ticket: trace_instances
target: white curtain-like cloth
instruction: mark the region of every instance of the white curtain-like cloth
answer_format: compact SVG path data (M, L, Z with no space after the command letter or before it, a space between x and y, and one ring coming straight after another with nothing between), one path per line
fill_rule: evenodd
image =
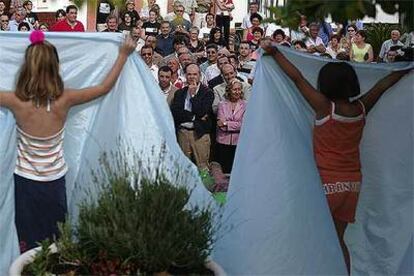
M99 167L98 159L102 153L119 150L131 150L139 154L142 160L151 167L159 163L158 153L165 143L166 158L160 164L172 174L177 169L183 172L179 181L193 190L189 203L211 204L211 196L202 184L196 168L182 153L176 141L172 117L165 99L147 67L135 52L129 58L115 86L108 95L72 109L67 119L64 144L65 156L69 169L66 180L69 210L71 215L76 214L76 209L86 190L93 192L93 185L88 186L91 182L91 170ZM121 34L95 34L47 33L45 38L57 47L61 64L61 73L66 87L81 88L99 84L112 66L118 54L119 45L122 38ZM11 112L4 108L0 110L0 275L7 275L9 266L19 253L14 221L14 191L13 174L16 155L16 144L15 121ZM14 89L16 76L22 63L25 50L29 44L28 33L16 33L0 32L0 91L9 91Z
M331 275L346 274L343 258L313 156L312 142L313 112L292 82L271 57L263 56L258 64L252 94L244 121L238 146L222 223L223 230L215 247L214 257L230 275ZM402 79L386 93L368 115L360 148L363 178L355 224L349 225L346 234L346 240L351 254L353 274L387 275L413 273L413 147L413 71ZM367 92L379 79L394 70L413 65L408 63L390 64L353 64L360 81L362 94ZM330 60L319 58L281 47L278 48L295 64L312 85L316 85L319 69Z

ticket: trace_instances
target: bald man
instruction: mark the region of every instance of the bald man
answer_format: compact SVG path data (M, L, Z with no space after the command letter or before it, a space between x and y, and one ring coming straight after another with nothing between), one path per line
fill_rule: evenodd
M177 134L178 142L185 155L193 161L199 169L208 169L208 162L210 155L210 147L211 143L210 136L213 124L212 119L212 105L214 98L213 92L207 87L200 82L201 71L197 64L192 63L185 66L185 71L187 82L186 86L176 92L171 105L171 109L175 124Z

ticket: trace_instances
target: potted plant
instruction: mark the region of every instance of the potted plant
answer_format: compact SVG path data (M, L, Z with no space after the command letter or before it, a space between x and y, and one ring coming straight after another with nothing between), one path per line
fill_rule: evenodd
M191 191L185 186L174 185L165 175L158 170L154 174L144 173L140 170L130 170L123 159L116 168L112 169L108 162L104 163L103 173L95 177L95 182L100 186L100 193L89 197L80 204L78 220L74 227L69 222L59 225L60 237L53 242L47 240L41 243L40 247L21 255L11 267L10 274L39 275L55 274L64 275L107 275L182 274L224 275L222 269L212 261L208 260L214 241L213 211L209 206L188 206Z

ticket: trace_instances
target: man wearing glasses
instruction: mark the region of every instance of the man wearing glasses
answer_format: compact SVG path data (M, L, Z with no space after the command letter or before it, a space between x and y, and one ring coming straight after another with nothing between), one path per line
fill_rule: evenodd
M218 46L215 44L210 44L206 46L207 59L208 60L200 65L200 69L202 73L205 73L207 68L211 65L216 64L217 62L218 55L217 54L218 50Z
M173 8L173 12L168 13L163 19L169 22L173 21L178 15L184 18L185 20L190 21L191 21L189 14L186 13L183 5L182 2L177 0L178 1L174 1ZM181 11L182 8L182 13L180 12L177 13L177 9L178 9ZM178 7L181 6L181 8Z
M174 18L170 21L172 29L175 33L179 33L187 35L189 35L189 31L191 27L191 22L188 20L184 18L185 10L184 6L181 4L177 4L175 10L175 18Z
M154 51L152 47L150 46L146 46L146 45L141 48L141 56L144 61L150 70L154 78L158 81L158 66L156 66L153 62L153 55Z

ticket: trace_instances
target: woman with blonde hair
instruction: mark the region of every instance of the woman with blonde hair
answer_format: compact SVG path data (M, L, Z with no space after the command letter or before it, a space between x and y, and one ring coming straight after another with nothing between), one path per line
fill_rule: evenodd
M45 40L45 34L40 31L33 31L30 36L31 43L26 50L23 63L18 77L14 93L0 92L0 106L8 108L14 115L17 127L17 158L14 172L15 188L15 221L21 252L25 251L36 246L37 242L47 238L51 239L58 234L57 223L64 221L67 210L66 199L65 178L68 168L64 160L63 143L66 117L71 107L90 101L106 94L112 89L128 57L135 49L135 43L129 36L120 48L119 53L114 65L101 84L83 89L70 89L64 87L64 83L59 73L59 57L55 46Z
M246 108L246 102L244 99L242 83L238 79L234 79L227 84L225 97L226 99L218 104L217 122L216 151L216 161L221 164L224 173L230 173L232 168L236 149L243 120Z

